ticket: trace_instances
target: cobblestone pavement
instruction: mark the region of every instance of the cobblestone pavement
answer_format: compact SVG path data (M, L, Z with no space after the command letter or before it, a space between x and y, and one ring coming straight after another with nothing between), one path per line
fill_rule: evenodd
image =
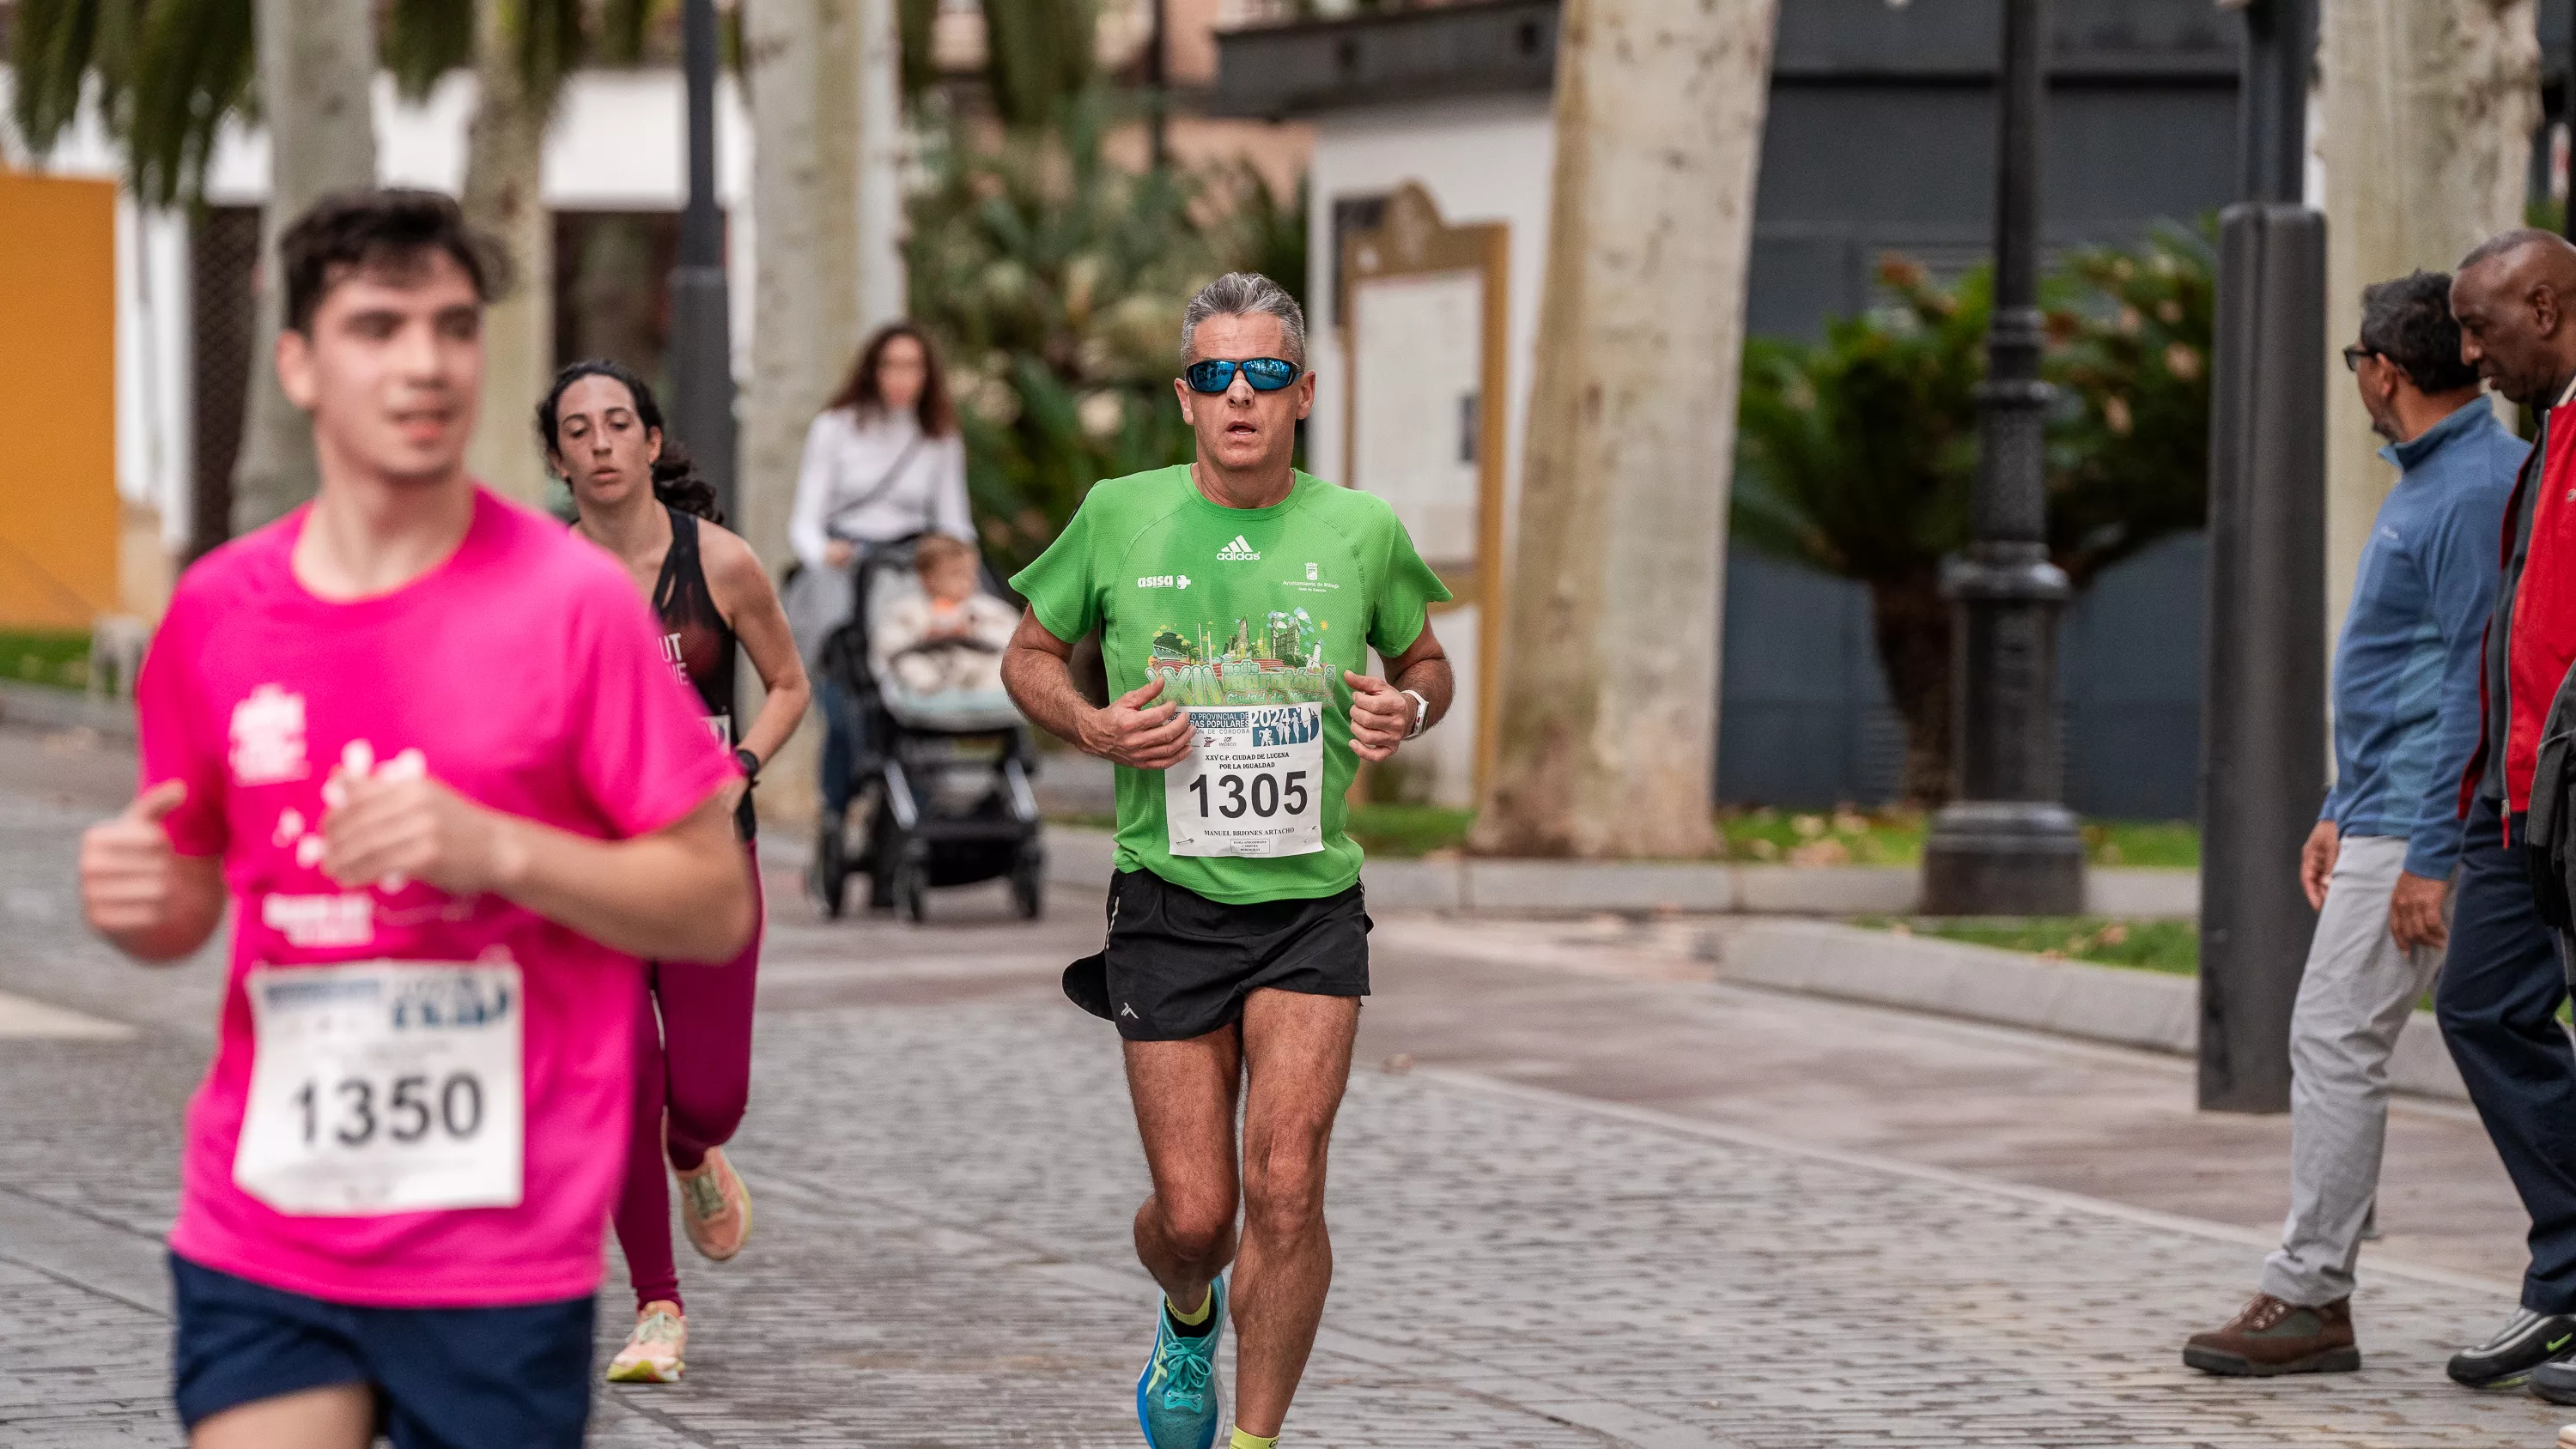
M2441 1379L2442 1356L2510 1308L2509 1284L2374 1253L2358 1308L2370 1368L2360 1375L2258 1383L2204 1379L2179 1368L2175 1343L2248 1291L2259 1233L2056 1190L2065 1150L2023 1154L2007 1124L1871 1102L1859 1088L1915 1075L1932 1088L2081 1077L2065 1138L2125 1081L2132 1096L2164 1092L2165 1069L2115 1054L1714 987L1644 951L1578 950L1580 971L1550 960L1554 929L1485 935L1392 920L1379 945L1380 994L1334 1150L1337 1285L1290 1440L1319 1445L2349 1445L2548 1444L2559 1414L2520 1397L2461 1393ZM814 923L784 904L765 971L754 1108L734 1153L758 1196L758 1237L735 1264L683 1263L694 1341L685 1385L600 1392L599 1445L1134 1444L1129 1392L1154 1300L1129 1251L1126 1223L1144 1183L1109 1034L1055 994L1054 969L1096 938L1095 903L1066 897L1043 926L1010 924L994 894L942 895L929 928ZM208 961L147 975L80 941L68 907L68 847L82 810L12 792L0 816L0 989L138 1027L131 1041L0 1038L0 1445L171 1445L160 1233L171 1207L179 1106L202 1064L215 975ZM1769 1112L1709 1102L1729 1063L1649 1073L1682 1025L1706 1032L1703 1055L1838 1074L1839 1091L1793 1082ZM2407 1129L2465 1160L2457 1121L2434 1113ZM603 1295L603 1349L621 1333L628 1300L614 1267ZM2180 1127L2130 1148L2179 1174ZM1617 1072L1622 1022L1640 1043ZM1910 1123L1923 1151L1893 1151Z

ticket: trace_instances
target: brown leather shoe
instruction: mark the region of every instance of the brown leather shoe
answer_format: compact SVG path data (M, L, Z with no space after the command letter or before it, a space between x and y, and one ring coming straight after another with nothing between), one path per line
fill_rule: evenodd
M2313 1307L2294 1305L2259 1292L2227 1323L2215 1331L2193 1335L2187 1342L2182 1357L2187 1366L2207 1373L2231 1376L2272 1376L2284 1374L2357 1371L2360 1366L2348 1298Z

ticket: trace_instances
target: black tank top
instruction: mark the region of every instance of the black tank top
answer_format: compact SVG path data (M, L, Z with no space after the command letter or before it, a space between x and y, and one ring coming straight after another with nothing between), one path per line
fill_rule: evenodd
M703 570L698 516L665 505L671 523L671 540L651 601L661 624L664 657L697 692L704 706L709 728L729 750L739 742L733 719L737 660L737 638L714 601ZM737 815L738 834L749 840L755 817L746 792Z
M702 568L698 517L665 505L671 524L671 541L651 600L662 625L664 656L701 696L711 729L728 748L736 742L731 717L734 699L737 638L714 602Z

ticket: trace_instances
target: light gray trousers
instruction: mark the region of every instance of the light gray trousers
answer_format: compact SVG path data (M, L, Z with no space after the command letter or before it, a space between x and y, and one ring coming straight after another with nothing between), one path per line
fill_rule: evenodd
M2292 1202L2279 1248L2267 1256L2260 1290L2292 1304L2317 1306L2347 1297L2354 1290L2354 1260L2377 1187L2386 1135L2388 1057L2441 963L2439 950L2401 951L2388 929L2389 903L2408 848L2403 837L2344 836L2308 954L2292 1020Z

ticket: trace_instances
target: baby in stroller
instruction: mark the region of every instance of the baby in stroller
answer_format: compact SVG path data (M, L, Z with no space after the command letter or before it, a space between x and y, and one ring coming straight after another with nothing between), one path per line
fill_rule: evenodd
M856 711L854 749L847 757L849 810L821 820L811 881L826 916L839 917L849 876L867 874L869 903L923 919L927 890L1008 876L1020 914L1034 917L1043 907L1043 847L1031 776L1037 764L1028 729L1000 682L1000 657L1018 623L1014 609L981 590L981 560L971 543L929 533L862 553L853 590L863 604L823 649L825 675Z
M912 559L920 590L893 596L870 628L870 648L875 672L887 689L918 698L946 693L1000 694L1002 657L1018 619L1002 601L980 591L980 563L974 547L947 535L931 534L919 540Z

